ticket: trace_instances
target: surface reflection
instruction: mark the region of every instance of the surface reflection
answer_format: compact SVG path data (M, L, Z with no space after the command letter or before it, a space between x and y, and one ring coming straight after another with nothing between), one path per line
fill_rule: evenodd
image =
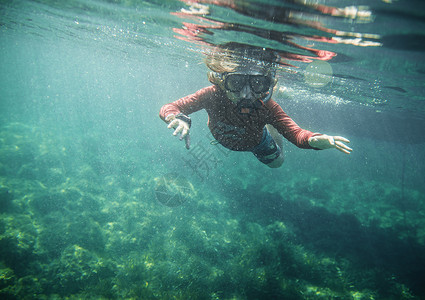
M310 62L317 60L327 61L333 59L338 53L325 49L327 44L349 44L359 46L380 46L379 35L347 31L331 28L331 24L336 24L347 21L351 23L365 23L373 21L373 16L370 10L362 6L351 6L340 8L296 0L283 1L276 5L238 0L180 0L188 5L180 11L172 14L185 20L181 28L173 28L177 38L204 46L215 46L224 42L233 41L250 44L274 50L278 52L282 59L281 64L289 65L288 61ZM223 14L223 9L227 10L227 15Z

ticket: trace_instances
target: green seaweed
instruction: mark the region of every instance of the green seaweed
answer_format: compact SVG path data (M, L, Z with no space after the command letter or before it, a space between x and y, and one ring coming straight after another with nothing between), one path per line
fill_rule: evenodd
M155 179L164 169L154 166L149 170L132 166L115 153L94 162L94 154L70 164L68 160L79 151L64 151L66 140L54 141L53 136L39 133L35 128L15 124L0 130L0 136L7 136L8 145L0 145L2 154L21 160L19 169L16 162L2 161L5 172L0 178L2 207L0 225L0 297L6 298L151 299L408 299L417 299L422 291L412 277L422 275L425 225L422 220L423 194L414 190L404 187L404 206L415 210L406 210L406 225L398 205L399 186L365 180L342 180L336 185L318 177L295 176L282 185L280 191L264 191L265 182L260 179L240 187L240 177L234 176L221 191L188 176L188 180L193 189L190 199L176 207L167 207L158 202L155 196ZM92 141L85 151L102 151ZM405 235L405 226L417 232L417 236ZM28 154L16 154L15 143ZM11 176L10 170L18 170L22 173ZM342 195L348 195L357 201L349 201Z

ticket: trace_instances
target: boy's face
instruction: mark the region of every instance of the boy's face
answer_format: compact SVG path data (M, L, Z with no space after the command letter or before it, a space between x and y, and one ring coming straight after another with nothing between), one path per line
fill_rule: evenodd
M270 69L263 66L251 65L252 66L237 67L235 72L224 74L222 82L220 86L225 92L230 101L236 104L243 102L248 104L252 103L258 99L262 99L267 92L269 92L271 87L275 85L275 80Z

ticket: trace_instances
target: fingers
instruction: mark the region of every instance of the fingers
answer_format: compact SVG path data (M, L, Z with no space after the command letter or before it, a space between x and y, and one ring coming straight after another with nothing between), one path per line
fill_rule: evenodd
M334 136L335 144L335 148L342 152L346 154L350 154L353 151L352 148L351 148L344 144L345 143L349 143L351 142L347 139L343 137L339 136Z
M180 133L181 133L180 140L181 140L188 134L189 130L189 129L185 123L179 122L177 127L173 133L174 137L175 136Z
M165 120L166 122L170 122L170 121L175 119L175 115L173 114L168 114L170 115L166 116Z
M346 154L350 154L352 150L353 149L349 147L343 143L339 141L336 141L335 144L335 148L340 151Z
M176 119L169 123L167 127L168 129L175 128L175 130L173 133L174 136L181 132L181 139L185 137L188 134L189 130L185 124L177 119Z
M183 130L182 128L181 133L180 140L184 140L182 139L184 138L188 135L189 131L189 129L185 126L183 126Z
M189 134L185 136L185 143L186 149L190 149L190 136Z
M190 130L187 124L184 122L178 119L175 119L169 123L167 127L167 128L172 129L170 128L175 128L173 135L176 136L180 133L180 138L178 139L182 140L185 139L185 145L188 150L190 147L190 137L189 132Z
M351 142L347 139L343 137L339 136L335 136L333 137L335 141L341 141L345 143L349 143Z
M177 119L175 119L169 123L167 127L169 129L173 128L177 126L178 126L179 122Z

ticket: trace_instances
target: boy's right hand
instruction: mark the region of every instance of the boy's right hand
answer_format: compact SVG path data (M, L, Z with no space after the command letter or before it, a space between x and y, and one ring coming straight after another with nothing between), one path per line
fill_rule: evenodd
M170 129L173 128L176 130L173 133L174 136L176 136L180 133L181 133L180 138L180 140L185 140L185 144L187 149L191 148L190 147L190 134L189 136L190 129L190 125L186 122L178 118L173 114L169 114L165 119L166 122L170 124L166 127Z

